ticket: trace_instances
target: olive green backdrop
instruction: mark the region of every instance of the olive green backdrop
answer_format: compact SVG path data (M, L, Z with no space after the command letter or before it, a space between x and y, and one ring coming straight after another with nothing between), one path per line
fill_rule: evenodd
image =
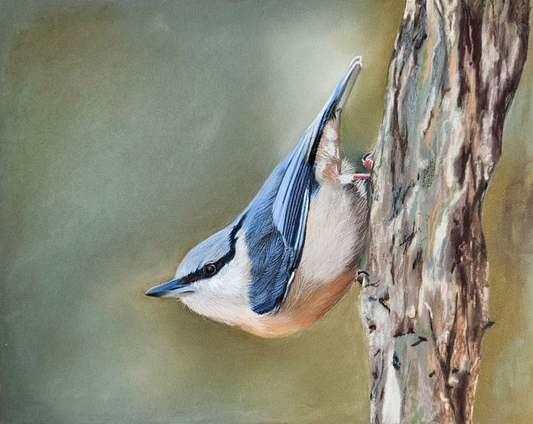
M150 423L368 423L367 357L357 308L359 287L355 287L325 318L300 333L284 339L263 340L193 314L175 301L149 298L142 294L151 286L169 279L186 251L209 234L231 222L247 204L273 168L294 145L328 97L353 55L362 54L365 64L343 117L344 153L355 161L373 145L382 117L387 68L403 6L399 1L318 0L296 1L162 1L2 0L0 21L1 87L0 217L1 233L0 422L5 424ZM529 62L506 125L504 154L487 195L484 218L491 269L491 317L497 322L483 341L484 359L475 410L475 423L533 423L533 292L531 285L533 250L533 130L533 68Z

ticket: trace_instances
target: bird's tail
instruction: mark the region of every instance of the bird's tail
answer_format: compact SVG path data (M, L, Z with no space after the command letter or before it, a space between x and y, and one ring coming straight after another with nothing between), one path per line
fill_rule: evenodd
M335 111L340 111L344 106L350 94L356 79L362 67L362 57L357 55L351 62L348 68L345 72L341 80L337 86L336 89L325 108L326 109L329 104L335 105Z
M308 163L315 165L315 177L319 180L337 180L341 172L340 145L341 141L340 128L341 130L340 114L347 101L356 79L362 66L362 58L359 56L353 59L341 79L332 95L322 110L308 129L300 142L304 144L302 147L302 154L306 149Z

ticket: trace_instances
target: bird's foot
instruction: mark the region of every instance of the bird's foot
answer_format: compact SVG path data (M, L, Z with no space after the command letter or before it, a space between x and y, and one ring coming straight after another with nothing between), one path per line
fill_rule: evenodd
M355 181L361 179L371 179L371 174L361 173L356 173L352 175L352 181Z
M359 282L364 288L367 284L368 286L368 280L370 276L370 274L365 270L358 270L356 274L356 281Z
M364 154L362 160L363 164L367 169L371 170L373 167L374 161L373 163L372 157L374 153L373 150L372 152L368 152Z

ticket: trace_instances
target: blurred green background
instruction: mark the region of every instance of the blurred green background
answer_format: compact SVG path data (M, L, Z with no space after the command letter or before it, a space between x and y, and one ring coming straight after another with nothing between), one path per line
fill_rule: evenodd
M228 224L245 207L272 169L288 152L323 105L353 56L362 54L365 64L343 117L344 153L355 161L373 145L382 118L387 69L404 3L391 0L276 1L200 0L164 1L1 0L0 33L1 74L0 217L1 233L0 422L8 424L117 423L368 423L369 417L366 349L358 316L358 286L354 288L326 317L302 332L284 339L264 340L195 315L175 301L144 297L144 290L170 278L186 251L206 236ZM507 121L503 155L486 198L484 220L491 270L491 316L496 322L482 343L484 356L475 409L475 423L533 423L533 292L531 278L533 251L533 109L533 68L529 62Z

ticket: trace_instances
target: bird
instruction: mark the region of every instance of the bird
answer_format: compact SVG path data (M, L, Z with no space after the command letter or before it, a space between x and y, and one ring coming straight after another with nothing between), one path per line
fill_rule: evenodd
M323 316L343 297L353 282L361 279L358 270L368 223L368 187L370 174L357 174L350 163L340 157L341 113L363 64L359 55L352 60L330 98L294 148L273 171L257 194L242 213L228 226L208 238L189 251L177 268L174 279L147 290L147 296L178 299L191 310L210 319L234 326L260 337L269 338L283 337L305 328ZM370 155L366 154L362 161L369 168Z

